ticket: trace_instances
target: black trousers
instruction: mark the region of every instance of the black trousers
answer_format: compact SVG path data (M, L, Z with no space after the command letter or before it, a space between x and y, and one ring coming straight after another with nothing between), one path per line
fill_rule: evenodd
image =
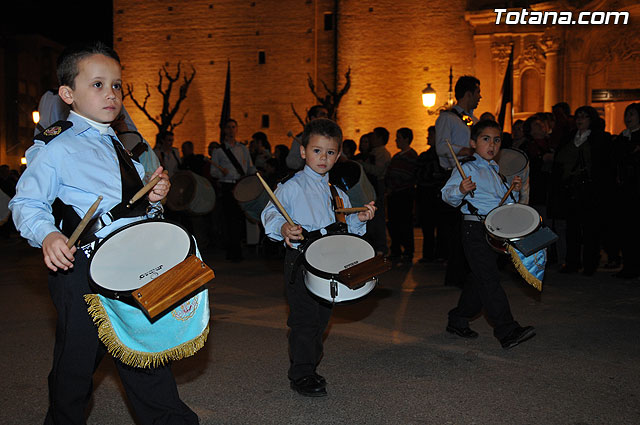
M297 256L301 255L298 250L287 249L285 256L284 274L286 295L289 306L289 315L287 323L290 329L289 338L289 345L290 367L288 373L289 379L294 380L314 374L323 354L323 334L327 327L332 311L331 305L316 298L308 291L304 283L303 267L299 266L295 269ZM293 282L289 283L294 273Z
M87 280L87 258L81 251L75 254L74 268L67 272L49 273L49 287L52 299L57 311L57 318L53 365L48 379L49 387L49 407L44 424L49 425L85 424L86 408L93 390L93 374L106 352L106 348L98 339L97 329L89 315L83 295L92 293ZM175 380L169 366L154 368L135 368L127 366L116 360L116 366L128 398L132 405L140 424L199 424L197 415L180 400Z
M393 257L401 255L408 257L413 257L414 251L413 215L414 205L414 189L410 189L389 193L387 200L388 221L387 224L391 240L390 253Z
M505 291L500 284L499 270L497 264L499 254L491 248L486 240L485 226L480 222L462 221L462 243L471 271L468 275L456 308L452 309L449 313L449 323L458 327L468 327L469 321L475 318L484 310L490 323L494 328L494 336L499 339L506 337L509 333L519 325L513 318Z
M242 259L242 241L245 230L245 215L233 195L233 189L236 184L228 183L220 183L220 195L218 199L221 203L224 224L223 229L223 235L225 243L226 257L229 260L238 260Z

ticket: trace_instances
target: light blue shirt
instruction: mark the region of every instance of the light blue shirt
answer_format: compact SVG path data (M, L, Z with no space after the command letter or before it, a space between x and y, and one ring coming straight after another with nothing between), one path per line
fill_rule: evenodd
M333 208L328 173L322 176L306 166L283 184L279 184L275 191L276 196L295 224L301 225L306 231L313 231L322 229L335 222L335 214ZM274 204L270 201L262 212L261 219L265 229L265 234L273 240L284 240L280 232L282 225L287 221ZM356 214L351 214L346 217L349 232L358 235L363 235L366 230L366 223L359 220ZM345 208L352 207L349 198L342 190L336 187L338 192L344 203Z
M465 200L469 202L478 209L478 214L485 216L492 210L497 207L504 194L508 191L508 187L503 183L498 173L499 168L497 164L494 160L488 161L484 159L476 153L473 154L475 160L462 164L462 168L467 177L471 177L471 179L476 185L473 199L469 193L463 195L460 191L459 186L462 180L457 168L453 170L449 179L441 190L442 194L442 199L451 206L458 207ZM466 204L460 210L465 214L471 214ZM511 192L517 201L519 196L517 192Z
M94 217L105 213L121 202L122 188L119 162L110 137L117 137L111 127L102 135L82 117L71 113L68 119L74 125L53 139L47 144L40 142L32 148L39 150L17 183L17 193L9 204L16 227L31 246L40 247L45 237L52 232L59 231L54 224L51 205L58 197L64 203L73 207L81 219L100 194L104 197ZM100 230L96 235L101 239L126 224L140 220L142 217L120 219ZM133 161L140 178L144 177L144 168L140 163Z

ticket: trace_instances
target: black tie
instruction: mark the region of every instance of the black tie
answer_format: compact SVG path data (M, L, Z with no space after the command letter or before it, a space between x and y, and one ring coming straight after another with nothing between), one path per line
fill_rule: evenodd
M117 154L120 168L122 187L122 203L116 207L117 209L125 208L129 200L144 186L129 154L124 149L121 143L115 138L111 136L111 140ZM129 209L132 213L136 209L136 213L132 215L127 214L123 216L136 216L146 208L146 202L140 202L145 199L143 198L134 204L133 208Z

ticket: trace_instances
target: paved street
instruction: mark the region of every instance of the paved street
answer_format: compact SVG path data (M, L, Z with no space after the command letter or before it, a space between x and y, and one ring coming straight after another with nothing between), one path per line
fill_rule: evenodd
M263 260L252 247L245 248L246 261L236 264L225 262L223 251L212 249L203 255L218 277L209 285L213 311L209 341L196 356L173 364L183 400L197 412L203 424L623 424L640 424L640 280L623 281L613 278L610 271L599 270L594 277L557 274L555 265L548 273L542 294L527 285L509 266L503 270L503 284L509 296L514 315L521 325L535 325L538 336L509 351L502 350L483 316L470 325L481 334L477 340L463 340L444 332L447 311L456 304L459 289L443 286L444 266L435 264L396 268L384 275L379 286L363 301L335 308L325 345L325 357L318 371L328 379L328 398L307 399L290 390L287 378L286 304L283 295L282 260ZM15 236L0 240L1 263L0 294L0 367L3 389L0 399L0 424L41 424L47 407L46 378L50 368L54 336L54 310L50 301L40 251L28 247L24 241ZM95 389L88 424L134 424L111 359L106 357L95 376Z

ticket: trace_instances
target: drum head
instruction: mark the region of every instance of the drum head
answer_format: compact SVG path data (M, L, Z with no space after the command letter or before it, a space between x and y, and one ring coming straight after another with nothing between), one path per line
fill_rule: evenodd
M171 185L170 190L167 196L167 205L171 210L178 211L182 211L188 208L194 198L196 190L196 183L195 179L190 171L181 171L174 174L171 178Z
M361 238L353 235L345 234L338 235L328 235L320 238L312 242L306 249L304 254L305 262L311 272L322 277L329 275L336 275L343 270L372 258L375 256L375 250L368 242Z
M541 225L541 217L535 209L527 205L519 204L508 204L496 208L489 213L485 220L485 227L490 234L502 240L511 240L523 237L535 231Z
M239 202L248 202L253 200L259 197L261 193L265 191L265 190L258 177L253 175L251 176L247 176L238 181L233 190L233 195L235 199Z
M123 295L141 287L181 262L187 257L192 249L192 240L190 236L183 228L176 224L163 221L143 221L126 226L116 231L103 240L92 254L89 264L89 277L92 282L106 291L109 296L115 293Z
M509 148L500 149L499 155L496 161L499 166L499 172L506 177L517 175L525 169L528 163L528 157L524 152L517 149Z

